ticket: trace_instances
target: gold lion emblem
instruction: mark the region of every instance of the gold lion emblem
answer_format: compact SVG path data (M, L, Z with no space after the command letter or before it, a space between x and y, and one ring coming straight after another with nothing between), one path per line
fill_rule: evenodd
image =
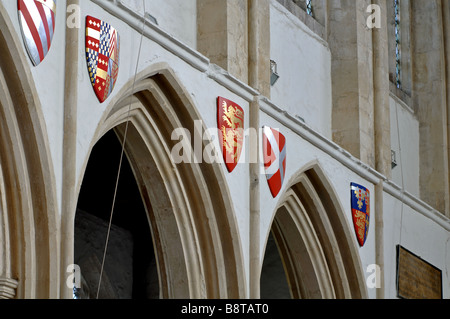
M243 112L238 108L231 105L228 106L225 100L222 105L224 115L222 117L223 121L228 126L222 125L221 130L224 144L227 154L232 157L235 163L236 163L240 154L242 149L243 135Z

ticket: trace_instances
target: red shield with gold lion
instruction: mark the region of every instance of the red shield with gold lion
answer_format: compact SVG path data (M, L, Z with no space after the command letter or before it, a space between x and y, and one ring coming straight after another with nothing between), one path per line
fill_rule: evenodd
M225 164L229 172L232 172L238 163L242 151L244 136L244 111L240 106L233 102L222 97L218 97L217 102L218 110L217 115L217 122L220 134L219 140L222 151Z

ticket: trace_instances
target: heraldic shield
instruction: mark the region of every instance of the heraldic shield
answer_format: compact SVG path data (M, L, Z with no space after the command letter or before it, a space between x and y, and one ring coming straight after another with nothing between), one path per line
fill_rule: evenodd
M236 166L239 160L243 146L244 134L244 111L240 106L233 102L222 97L217 97L217 104L218 109L217 116L217 124L220 131L220 135L219 139L225 164L229 172L232 172Z
M34 66L38 65L43 61L50 49L54 33L55 27L56 0L18 0L18 8L19 18L22 35L27 52Z
M370 194L369 190L362 186L351 182L351 202L352 214L353 222L358 242L361 247L363 246L367 238L369 228L370 212Z
M286 168L286 138L278 130L265 126L263 128L263 148L264 164L266 176L271 193L274 198L277 196L281 189L284 181Z
M86 16L86 53L87 65L92 86L97 97L101 103L107 99L113 90L118 76L119 62L119 36L117 32L112 26L105 22L91 16Z

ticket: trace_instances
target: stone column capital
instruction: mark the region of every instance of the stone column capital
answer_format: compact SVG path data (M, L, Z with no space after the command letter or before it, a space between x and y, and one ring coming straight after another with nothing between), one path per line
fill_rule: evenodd
M0 299L13 299L16 295L16 290L18 286L18 281L10 278L0 277Z

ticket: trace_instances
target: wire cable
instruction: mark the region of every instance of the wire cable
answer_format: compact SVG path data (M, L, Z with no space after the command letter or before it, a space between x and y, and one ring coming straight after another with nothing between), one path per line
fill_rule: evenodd
M145 0L143 0L143 25L140 38L140 42L139 47L134 76L130 100L128 108L127 117L124 135L123 137L122 146L119 164L116 180L114 193L110 216L107 233L103 255L98 285L97 289L96 298L98 300L100 291L105 262L109 240L114 210L117 194L118 187L122 165L125 148L127 137L132 104L138 68L140 60L143 38L146 23L145 16L146 9L145 8Z

